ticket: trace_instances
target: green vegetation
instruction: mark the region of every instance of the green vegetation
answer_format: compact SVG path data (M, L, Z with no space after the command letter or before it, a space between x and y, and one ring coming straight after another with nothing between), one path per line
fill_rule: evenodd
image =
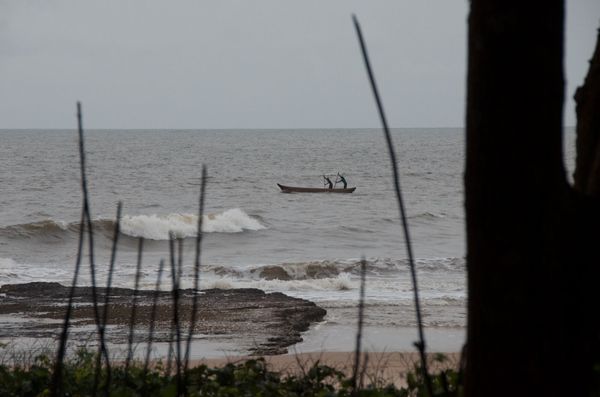
M187 396L216 396L221 397L254 396L382 396L416 397L427 396L422 375L418 368L406 375L406 386L397 388L393 385L381 386L368 385L353 392L353 382L343 373L333 368L316 363L302 375L287 375L270 371L267 367L265 360L259 358L236 364L229 364L219 368L212 368L202 365L189 369L181 383L186 385ZM177 377L166 373L164 365L160 362L147 372L139 362L131 366L126 373L124 366L112 366L109 392L109 396L160 396L168 397L177 395ZM0 365L0 396L49 396L51 391L53 368L53 361L45 355L39 355L28 365ZM106 387L106 369L102 368L97 392L93 393L95 380L96 354L82 348L72 357L64 362L62 372L63 376L60 395L75 396L103 395ZM459 396L458 388L459 374L453 370L444 370L433 376L435 396ZM443 356L434 358L440 362L444 360Z

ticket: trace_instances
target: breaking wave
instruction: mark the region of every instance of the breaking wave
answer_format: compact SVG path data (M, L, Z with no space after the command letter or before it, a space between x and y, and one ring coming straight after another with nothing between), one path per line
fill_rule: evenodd
M446 218L446 215L444 214L425 211L425 212L407 216L410 219L433 220Z
M134 237L142 237L155 240L165 240L169 238L169 232L173 232L176 237L183 238L196 236L198 219L197 215L189 214L170 214L165 216L155 215L126 216L122 218L121 229L124 234ZM234 208L221 213L204 215L202 229L206 233L239 233L245 231L256 231L266 228L257 219L250 216L242 210L238 208Z
M277 291L293 292L304 291L346 291L356 289L358 284L346 274L341 274L335 277L312 280L291 280L269 279L237 279L230 277L222 277L215 279L204 280L201 284L201 288L216 288L223 289L246 288L256 288L270 292Z
M0 283L10 282L19 279L19 268L16 262L11 258L0 258Z
M42 221L24 224L13 225L0 228L0 234L8 237L17 238L31 238L39 236L52 237L59 237L69 231L74 231L79 228L79 225L71 224L67 224L66 222L50 220L44 220Z
M195 237L197 233L198 216L193 214L176 214L160 215L155 214L151 215L124 215L121 221L121 233L133 237L141 237L154 240L168 240L170 231L178 238ZM12 238L43 238L58 239L68 235L78 233L80 226L78 221L70 223L48 219L41 221L23 224L7 226L0 229L0 235ZM255 231L267 228L258 219L247 214L239 208L233 208L220 213L204 215L202 228L204 233L238 233L246 231ZM92 222L95 231L109 235L114 228L114 219L97 219Z
M360 284L361 261L357 259L326 260L269 264L228 265L204 264L201 271L200 289L213 289L257 288L267 292L278 292L312 301L328 311L329 321L346 324L354 318ZM464 271L465 265L463 258L430 258L416 260L420 278L420 292L425 324L432 327L464 327L466 295ZM413 292L408 269L405 259L371 258L367 260L367 282L366 295L367 319L372 324L414 326ZM68 285L72 275L72 266L45 266L34 263L19 263L10 258L0 258L0 285L44 280ZM136 263L125 262L115 267L113 286L132 289ZM148 290L153 289L158 271L152 267L141 273L140 288ZM193 266L185 262L180 286L185 289L193 288L195 280ZM108 273L108 264L99 264L96 274L99 280L106 280ZM89 277L85 271L79 285L90 285ZM160 289L169 290L172 284L166 279Z
M258 265L242 267L231 267L220 265L205 265L202 270L221 277L229 277L237 279L296 281L332 279L347 275L356 276L360 275L361 260L348 259L350 260L329 260L285 263L270 265ZM429 259L417 259L416 264L417 270L430 273L443 273L454 272L463 273L465 269L465 258L431 258ZM375 258L366 260L366 271L368 276L386 276L408 272L408 262L402 259L398 260L387 258Z

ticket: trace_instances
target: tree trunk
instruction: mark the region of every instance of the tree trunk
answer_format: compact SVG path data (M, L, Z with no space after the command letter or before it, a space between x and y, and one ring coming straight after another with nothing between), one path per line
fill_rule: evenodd
M590 62L590 67L584 85L578 88L575 95L577 118L577 152L576 169L574 175L574 187L583 194L600 198L600 82L600 29L594 54Z
M598 232L598 202L576 193L567 183L562 154L562 121L564 91L563 58L564 0L554 0L521 2L501 0L471 0L469 23L468 92L467 107L467 159L465 179L467 234L468 310L467 361L465 392L467 396L574 396L587 394L591 379L592 361L597 352L598 322L596 314L598 298L592 293L600 259ZM600 89L597 85L581 97L596 104L596 114ZM600 177L600 166L581 178ZM600 158L600 152L595 146L589 158ZM599 133L597 116L593 127Z

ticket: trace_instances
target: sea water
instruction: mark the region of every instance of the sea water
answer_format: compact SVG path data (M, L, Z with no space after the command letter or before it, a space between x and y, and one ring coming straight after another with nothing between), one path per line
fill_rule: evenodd
M259 288L268 292L276 291L313 301L329 311L319 333L356 326L361 257L367 259L366 325L374 329L414 328L413 291L387 148L381 131L377 129L323 130L90 130L85 133L86 163L94 231L98 285L106 283L117 201L123 201L123 215L113 285L133 288L139 236L145 239L140 287L153 289L160 259L169 259L169 232L183 239L183 264L182 287L193 286L193 266L202 163L208 170L203 228L200 284L202 288ZM1 130L0 135L0 284L53 280L70 286L76 259L82 201L77 133L72 130ZM464 133L462 129L395 129L393 135L418 278L424 325L430 329L463 329L466 321L465 219L463 205ZM323 174L342 174L356 190L353 194L280 193L277 183L293 186L323 187ZM91 285L86 259L78 285ZM167 276L163 289L171 288ZM459 332L457 346L463 342Z

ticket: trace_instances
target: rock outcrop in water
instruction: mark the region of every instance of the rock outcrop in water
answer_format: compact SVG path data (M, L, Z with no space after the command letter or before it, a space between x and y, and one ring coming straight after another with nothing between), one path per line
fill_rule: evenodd
M202 291L199 296L195 334L210 335L231 335L240 341L240 346L253 354L268 355L286 353L289 346L302 341L301 332L306 331L311 324L322 320L327 312L310 301L287 296L281 293L266 293L257 289L235 289L229 290L211 289ZM0 337L22 337L53 338L59 335L70 289L57 283L36 283L3 285L0 289L0 315L18 315L21 320L0 330ZM132 306L133 289L113 288L110 292L108 310L107 337L110 343L126 343ZM95 325L92 292L91 287L76 287L72 315L72 326L70 334L72 339L83 340L90 338L90 325ZM164 342L170 340L173 317L173 303L170 291L159 292L155 325L155 341ZM136 343L145 342L152 313L153 291L138 291L136 315ZM183 336L187 334L192 306L193 290L180 290L179 314ZM98 302L104 302L106 288L97 288ZM99 305L102 314L103 305Z

